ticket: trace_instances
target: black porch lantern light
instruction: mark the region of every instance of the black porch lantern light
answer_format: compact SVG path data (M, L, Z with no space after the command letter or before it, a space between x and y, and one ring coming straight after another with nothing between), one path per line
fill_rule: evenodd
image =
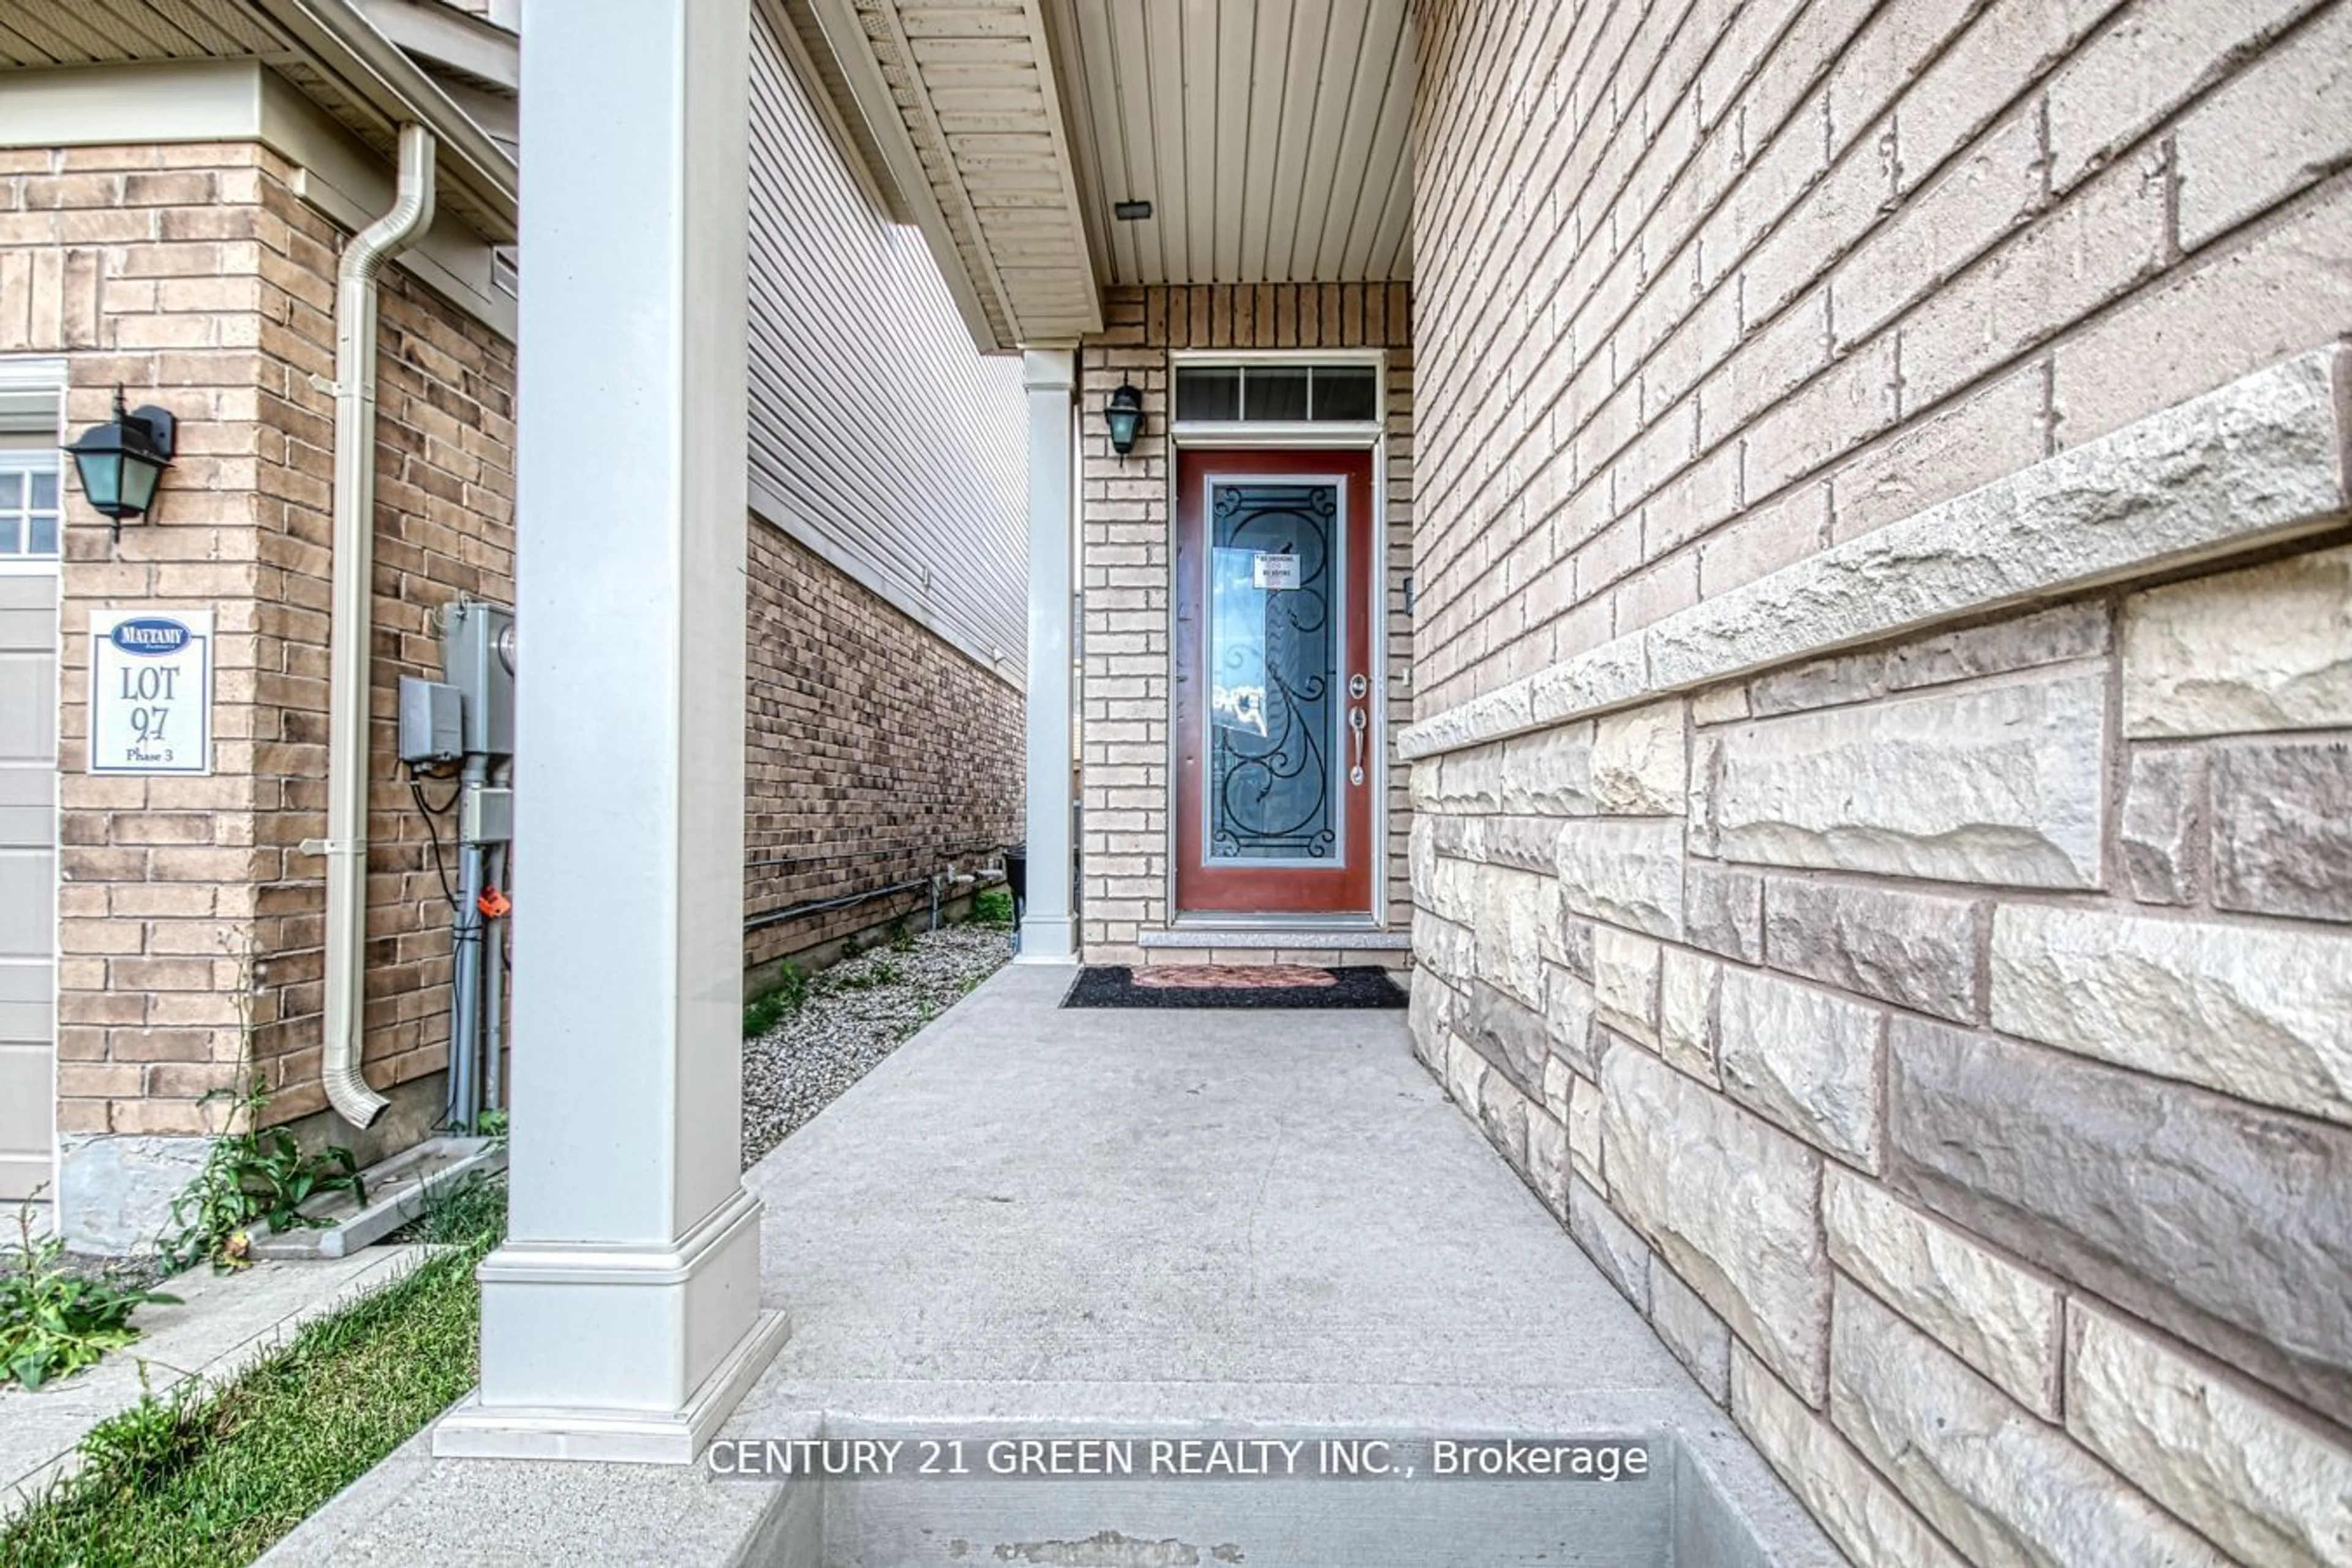
M126 412L121 388L117 386L112 421L89 428L66 449L73 455L83 492L92 508L113 521L118 540L122 521L140 518L152 509L162 472L170 466L175 447L175 420L168 411L152 405Z
M1123 379L1122 383L1109 396L1104 411L1112 450L1123 459L1134 447L1143 417L1142 397L1139 390Z

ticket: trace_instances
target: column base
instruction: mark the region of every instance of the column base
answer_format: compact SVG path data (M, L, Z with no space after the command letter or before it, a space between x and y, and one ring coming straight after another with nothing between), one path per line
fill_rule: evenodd
M760 1203L740 1187L686 1235L668 1244L509 1241L481 1264L483 1376L482 1388L435 1426L436 1455L690 1463L775 1352L789 1331L782 1314L759 1310Z
M1056 919L1033 917L1023 921L1020 927L1020 945L1013 962L1024 964L1074 964L1077 960L1076 921L1067 917Z
M752 1328L677 1413L660 1414L572 1408L484 1407L478 1391L468 1394L434 1426L431 1448L436 1458L448 1457L687 1465L694 1463L788 1337L790 1321L782 1311L762 1311Z

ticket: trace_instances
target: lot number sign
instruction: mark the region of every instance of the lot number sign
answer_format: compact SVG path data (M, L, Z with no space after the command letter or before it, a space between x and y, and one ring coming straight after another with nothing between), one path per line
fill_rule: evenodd
M91 616L89 773L103 774L208 774L212 772L213 616L212 611L98 610Z

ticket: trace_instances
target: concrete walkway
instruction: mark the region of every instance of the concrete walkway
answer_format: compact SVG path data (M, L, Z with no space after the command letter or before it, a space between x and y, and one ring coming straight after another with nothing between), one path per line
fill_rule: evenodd
M976 1422L1089 1431L1166 1430L1185 1424L1307 1430L1672 1435L1776 1549L1705 1562L1835 1562L1726 1420L1410 1056L1402 1013L1057 1011L1069 970L1016 967L1001 972L757 1166L747 1177L766 1200L765 1297L792 1315L793 1337L728 1427L731 1436L945 1431ZM821 1560L784 1549L779 1489L692 1471L432 1459L420 1439L282 1543L270 1563ZM908 1507L948 1488L868 1483L864 1510ZM1675 1562L1633 1550L1542 1561ZM1030 1556L1033 1562L1128 1562L1097 1542L1094 1554ZM1326 1511L1348 1492L1314 1482Z
M17 1510L49 1483L79 1467L78 1445L96 1424L138 1405L143 1388L161 1397L192 1376L216 1384L231 1379L292 1337L302 1325L391 1285L425 1258L429 1247L379 1247L331 1260L261 1262L236 1275L216 1275L200 1267L157 1286L181 1301L139 1308L132 1320L143 1337L82 1373L32 1393L13 1385L0 1389L0 1520Z

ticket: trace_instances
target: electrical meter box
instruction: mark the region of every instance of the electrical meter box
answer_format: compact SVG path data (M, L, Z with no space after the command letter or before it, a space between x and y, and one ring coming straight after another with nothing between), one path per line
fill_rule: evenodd
M514 751L515 617L510 609L478 601L451 601L443 614L444 679L463 694L464 750L468 753L509 757Z
M460 692L453 686L403 675L398 682L397 734L399 757L403 763L418 765L444 763L459 759L465 748Z

